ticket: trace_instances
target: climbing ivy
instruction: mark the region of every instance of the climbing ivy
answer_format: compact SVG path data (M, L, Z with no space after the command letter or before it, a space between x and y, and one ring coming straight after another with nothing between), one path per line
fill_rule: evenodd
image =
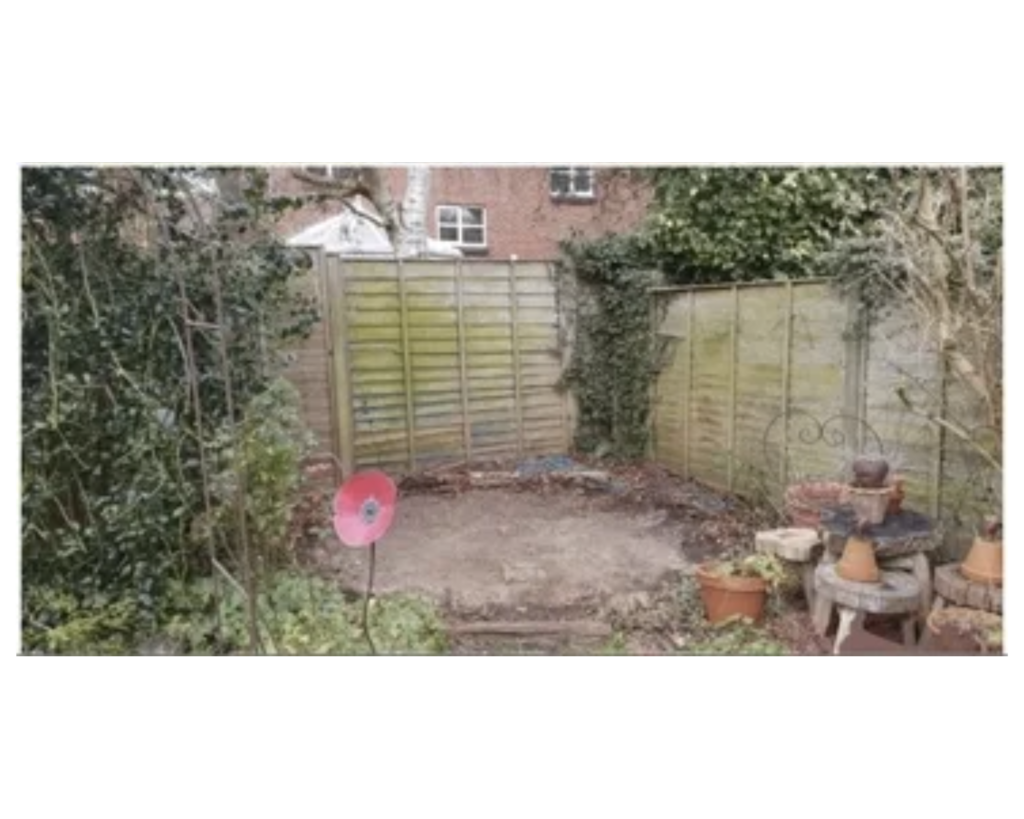
M576 283L576 320L573 356L563 382L574 393L578 408L576 446L580 451L624 459L635 459L645 456L649 437L650 387L653 374L654 342L649 288L655 282L644 242L639 236L608 236L588 242L574 237L562 244L563 257L559 267Z

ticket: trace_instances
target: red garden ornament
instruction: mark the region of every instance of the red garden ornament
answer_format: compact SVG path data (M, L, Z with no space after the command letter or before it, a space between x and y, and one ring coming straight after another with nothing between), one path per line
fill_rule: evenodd
M335 496L333 523L338 538L344 545L354 548L369 547L369 566L367 587L364 598L362 623L364 633L372 653L376 655L376 649L369 631L368 620L368 609L373 587L375 567L376 543L389 529L394 519L397 491L395 484L386 474L377 470L369 470L352 475L339 489Z
M371 470L357 473L348 479L339 489L335 497L333 522L336 533L344 545L355 548L371 546L389 530L394 517L397 492L394 482L384 473L376 470Z

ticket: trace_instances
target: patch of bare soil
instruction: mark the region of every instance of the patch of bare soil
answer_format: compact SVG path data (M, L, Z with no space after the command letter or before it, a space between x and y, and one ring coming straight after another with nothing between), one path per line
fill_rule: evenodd
M658 654L676 651L679 627L678 592L680 575L692 573L696 564L738 545L751 545L755 531L777 525L772 516L737 499L651 465L613 467L576 460L570 470L523 470L507 463L462 465L404 477L399 483L400 497L394 525L378 546L375 591L419 593L440 603L450 624L463 631L453 638L453 652L467 654ZM366 583L367 551L347 549L330 536L308 554L320 569L330 574L347 590L360 592ZM796 613L772 622L772 632L798 653L823 653L823 641L815 636L805 613ZM525 634L488 634L487 624L524 624ZM528 630L554 622L564 624L537 634Z
M467 492L456 496L414 495L400 499L393 527L378 546L376 584L378 592L417 592L455 609L518 608L541 607L568 609L608 594L656 585L665 575L680 571L689 563L681 547L681 524L670 524L664 515L607 510L584 493L568 490L533 493L496 489ZM323 557L344 587L361 589L367 572L366 550L349 550L337 544Z

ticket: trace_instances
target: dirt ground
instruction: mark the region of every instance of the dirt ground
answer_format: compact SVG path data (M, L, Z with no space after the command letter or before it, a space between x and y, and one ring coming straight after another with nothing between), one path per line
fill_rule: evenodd
M615 467L557 456L531 465L500 463L466 465L408 476L400 480L395 523L377 547L375 594L418 593L440 603L449 633L452 654L675 654L706 632L702 605L684 578L700 563L736 546L751 548L756 531L782 525L776 514L651 465ZM295 521L303 531L300 559L357 596L366 588L368 550L347 548L320 533L331 528L328 511L334 487L322 465L311 468L312 486ZM763 635L784 645L790 654L814 655L831 654L833 639L816 635L802 593L777 601L763 625ZM890 618L868 618L863 632L851 635L848 653L920 654L921 648L902 649L898 624Z
M687 568L691 563L681 546L683 522L673 522L666 511L613 511L601 508L600 500L566 490L539 495L503 489L475 490L454 496L415 495L401 499L392 528L378 546L375 587L380 593L416 591L456 608L570 607L615 593L654 587L669 576ZM345 586L355 589L364 586L367 569L366 551L336 548L331 563Z
M603 470L599 481L558 480L566 475L528 474L497 488L474 488L470 476L509 474L498 471L472 472L468 466L444 481L421 475L403 481L394 524L377 548L375 593L419 593L441 604L451 625L505 621L540 623L572 621L605 633L537 635L524 639L483 635L456 639L455 653L572 653L595 650L618 639L621 653L660 653L673 650L685 636L678 634L678 594L680 578L702 561L736 545L752 545L754 531L775 524L767 515L732 498L650 466ZM368 551L347 548L332 539L314 555L317 564L348 590L362 592L367 578ZM797 611L774 623L773 632L799 653L822 653L825 646L811 632L808 618Z

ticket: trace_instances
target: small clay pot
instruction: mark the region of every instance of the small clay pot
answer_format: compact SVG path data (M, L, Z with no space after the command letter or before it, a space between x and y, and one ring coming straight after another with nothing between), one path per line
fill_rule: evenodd
M852 535L847 541L841 559L836 565L836 573L841 577L849 581L865 583L875 583L879 582L881 575L875 556L874 544L870 540Z
M853 461L854 485L861 488L879 488L883 486L889 470L888 462L883 458L875 456L861 456Z
M1003 579L1003 545L1002 540L993 540L980 537L976 537L971 548L960 567L960 571L965 577L973 582L1001 586Z

